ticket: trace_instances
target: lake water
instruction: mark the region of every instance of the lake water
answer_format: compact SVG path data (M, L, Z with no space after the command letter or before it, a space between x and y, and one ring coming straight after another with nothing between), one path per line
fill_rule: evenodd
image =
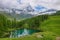
M15 30L11 32L10 37L11 38L15 38L28 35L32 35L31 34L39 32L39 30L27 29L17 29L19 30Z

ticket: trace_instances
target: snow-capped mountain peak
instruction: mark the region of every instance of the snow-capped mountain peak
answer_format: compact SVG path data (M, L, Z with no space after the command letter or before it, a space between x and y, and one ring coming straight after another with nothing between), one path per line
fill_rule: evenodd
M35 15L41 13L51 12L56 11L55 9L51 7L51 8L46 7L46 6L41 4L40 2L44 3L42 2L44 1L39 0L35 1L37 0L28 0L30 1L24 0L26 1L22 0L6 0L4 3L4 0L0 0L1 3L0 4L1 5L0 8L1 10L1 8L5 11L9 11L10 12L11 11L15 13L17 12L19 15L22 11L24 13L31 14ZM45 1L45 3L46 3L46 2Z

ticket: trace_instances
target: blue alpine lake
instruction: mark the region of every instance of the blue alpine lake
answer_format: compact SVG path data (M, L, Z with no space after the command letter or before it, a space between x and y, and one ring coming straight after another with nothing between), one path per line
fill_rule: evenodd
M17 29L19 30L15 30L11 32L10 37L11 38L15 38L28 35L32 35L31 34L39 32L39 30L27 29Z

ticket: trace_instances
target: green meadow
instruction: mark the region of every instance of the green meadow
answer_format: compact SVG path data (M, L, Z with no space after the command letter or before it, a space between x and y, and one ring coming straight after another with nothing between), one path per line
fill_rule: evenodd
M0 40L56 40L57 37L60 37L60 11L57 11L56 13L49 15L41 15L34 17L23 20L18 21L14 18L13 20L9 20L7 16L6 18L5 15L1 14L0 15ZM23 29L24 28L29 29L40 30L40 32L29 35L24 36L19 38L9 38L10 32L17 29ZM7 21L6 22L6 20L7 20Z

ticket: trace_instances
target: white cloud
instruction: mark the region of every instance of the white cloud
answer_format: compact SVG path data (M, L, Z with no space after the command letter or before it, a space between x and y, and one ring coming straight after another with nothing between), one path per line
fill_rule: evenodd
M1 4L8 7L15 8L19 8L17 9L22 8L23 8L27 6L29 3L34 9L35 6L40 5L41 5L47 8L52 8L60 10L60 0L21 0L22 4L20 4L16 1L18 0L0 0L0 4Z

